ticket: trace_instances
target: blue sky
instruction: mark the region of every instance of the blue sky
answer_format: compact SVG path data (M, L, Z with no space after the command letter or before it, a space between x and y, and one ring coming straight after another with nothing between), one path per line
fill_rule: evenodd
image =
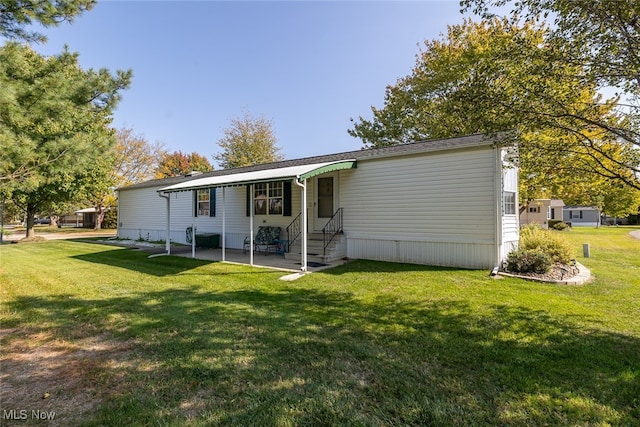
M123 98L114 115L114 127L129 126L152 142L162 142L171 151L196 152L209 158L220 150L217 143L232 120L245 112L271 120L283 155L288 159L360 149L363 143L347 134L351 117L370 117L370 106L383 106L385 87L411 72L421 42L440 37L448 25L463 22L457 0L415 2L335 1L312 2L126 1L104 1L72 23L44 30L49 42L33 47L43 54L58 54L66 43L72 51L79 52L81 65L86 68L133 69L132 87L123 93Z

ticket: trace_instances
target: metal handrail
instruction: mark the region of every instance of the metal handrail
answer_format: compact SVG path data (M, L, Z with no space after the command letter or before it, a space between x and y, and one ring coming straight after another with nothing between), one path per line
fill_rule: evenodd
M289 249L293 243L297 240L301 233L301 212L296 217L286 228L288 244Z
M323 240L324 244L323 251L323 255L326 255L326 250L329 244L331 243L335 236L343 231L342 214L343 208L339 208L332 216L322 230L323 234Z

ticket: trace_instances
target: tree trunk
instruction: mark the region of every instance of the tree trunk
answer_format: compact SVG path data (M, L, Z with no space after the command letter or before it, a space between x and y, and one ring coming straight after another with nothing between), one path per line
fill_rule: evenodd
M58 227L59 218L61 218L57 215L51 215L50 218L51 221L50 226L53 227Z
M34 226L35 214L36 214L34 205L29 204L27 205L26 214L26 232L25 236L26 238L35 237L35 231Z
M94 226L94 230L99 230L101 229L101 225L103 221L105 214L106 210L102 205L98 205L95 209L96 209L96 213L94 217L95 219Z

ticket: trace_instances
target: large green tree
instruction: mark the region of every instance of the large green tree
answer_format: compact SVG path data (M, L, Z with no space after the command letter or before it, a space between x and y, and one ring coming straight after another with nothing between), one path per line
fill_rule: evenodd
M18 39L28 41L44 41L45 37L40 33L34 31L30 31L26 28L34 23L38 23L46 27L58 25L65 21L70 22L77 16L85 11L89 10L96 4L96 0L0 0L0 36L10 39Z
M579 79L592 85L596 90L614 91L621 97L617 107L621 120L598 119L589 114L602 100L594 99L582 109L568 113L571 125L568 129L580 138L585 147L591 148L592 140L584 135L583 129L595 130L602 138L614 141L637 153L640 148L640 3L636 0L600 0L586 1L564 0L461 0L462 11L472 10L487 20L503 12L509 4L513 8L505 16L511 23L548 21L552 24L544 42L555 47L556 54L548 59L557 64L567 64L580 69ZM640 189L640 163L637 154L624 160L611 158L609 159L628 172L620 177L617 173L614 179L623 181L627 185ZM530 115L544 118L547 113L544 109L531 108ZM610 157L608 151L601 152L596 145L591 151L596 153L595 157Z
M33 216L40 211L56 211L56 206L77 198L82 198L94 191L96 187L110 186L108 168L116 141L114 132L110 127L112 112L120 98L119 92L130 85L131 71L118 71L113 75L107 69L84 70L79 66L77 54L65 51L58 55L46 57L40 55L27 46L9 43L0 49L0 159L0 176L3 196L10 196L27 214L27 237L33 235Z
M578 115L616 127L626 119L616 109L616 99L603 100L593 83L582 78L583 71L580 65L552 61L559 54L557 46L545 42L549 29L531 22L519 26L504 19L494 19L477 23L466 20L464 24L448 27L447 35L438 40L427 41L417 56L412 73L386 88L384 108L372 107L373 119L358 118L349 132L352 136L361 138L366 146L392 145L433 138L451 137L466 134L503 132L504 143L517 143L520 151L521 181L521 194L525 200L539 196L544 187L564 188L577 177L607 177L631 186L640 184L627 165L638 161L637 153L630 144L621 143L613 136L574 118Z
M214 156L214 160L218 161L220 166L225 169L273 162L283 160L273 128L271 121L263 117L255 117L245 112L242 117L233 118L229 127L224 130L224 137L217 142L223 151Z

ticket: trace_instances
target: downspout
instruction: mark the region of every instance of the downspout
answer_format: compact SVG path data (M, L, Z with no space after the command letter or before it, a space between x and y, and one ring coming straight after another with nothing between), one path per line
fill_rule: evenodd
M496 157L495 166L496 170L495 177L495 192L496 196L495 211L495 258L494 267L491 273L492 276L497 274L500 268L501 263L502 229L502 216L504 199L503 190L502 154L502 148L496 148Z
M307 271L307 194L306 179L301 184L297 179L293 179L295 184L302 188L302 233L301 256L301 272L306 273Z
M160 197L165 198L167 202L166 205L166 216L167 220L166 227L166 239L165 248L167 252L167 255L170 255L171 251L170 250L170 202L171 192L167 195L163 195L163 194L159 192L158 194Z

